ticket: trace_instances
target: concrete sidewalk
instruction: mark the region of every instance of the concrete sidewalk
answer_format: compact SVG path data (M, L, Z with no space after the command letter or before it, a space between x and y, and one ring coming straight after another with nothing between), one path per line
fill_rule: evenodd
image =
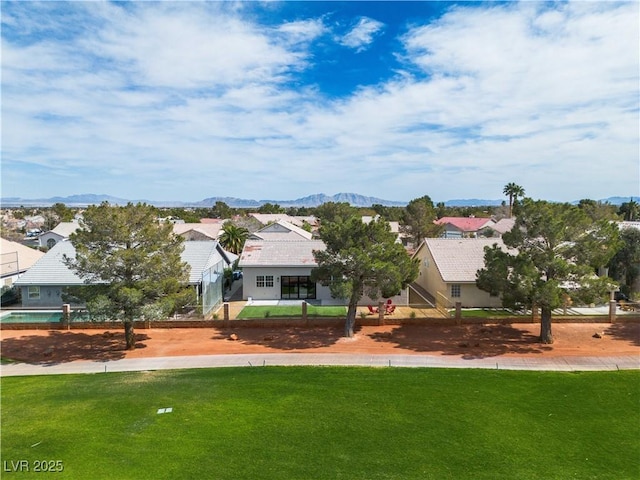
M592 357L576 357L572 356L540 358L499 356L479 358L469 358L453 356L419 355L383 355L278 353L279 354L246 354L156 357L114 360L110 361L79 361L51 364L32 364L18 363L1 365L0 376L14 376L119 372L198 368L239 367L284 366L346 366L391 367L464 368L547 371L594 371L640 369L640 356Z

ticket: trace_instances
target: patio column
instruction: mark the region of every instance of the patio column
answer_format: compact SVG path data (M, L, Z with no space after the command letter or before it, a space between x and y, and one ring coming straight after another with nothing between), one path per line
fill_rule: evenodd
M303 300L301 305L302 307L302 319L305 323L306 326L308 323L307 306L307 302Z
M615 300L610 300L609 303L609 322L611 323L615 323L616 319L616 313L617 305Z
M378 305L378 311L379 321L379 325L385 325L384 315L385 313L385 309L386 305L383 302L379 302Z
M67 330L70 330L70 317L71 311L70 304L63 304L62 307L62 319L63 325L65 325Z
M224 327L228 327L228 325L230 318L230 309L229 303L225 302L223 305L223 311Z

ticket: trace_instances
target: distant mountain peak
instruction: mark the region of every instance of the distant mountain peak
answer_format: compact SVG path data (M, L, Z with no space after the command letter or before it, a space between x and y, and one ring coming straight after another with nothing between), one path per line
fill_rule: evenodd
M34 206L50 206L56 203L63 203L70 206L83 206L99 204L105 201L115 205L122 205L142 202L160 207L212 207L218 202L223 202L233 208L258 208L266 203L277 204L283 207L316 207L328 202L345 203L358 207L370 207L375 204L400 207L406 206L408 202L387 200L358 194L341 192L334 195L327 195L323 193L314 194L293 200L262 200L244 199L233 197L211 197L195 202L168 201L129 200L104 194L94 194L90 193L73 195L65 197L57 196L49 198L31 199L26 199L18 197L6 197L0 199L0 204L5 207ZM466 207L489 206L499 206L506 200L468 199L455 199L444 202L446 206ZM617 205L630 201L634 197L614 196L598 200L599 202Z

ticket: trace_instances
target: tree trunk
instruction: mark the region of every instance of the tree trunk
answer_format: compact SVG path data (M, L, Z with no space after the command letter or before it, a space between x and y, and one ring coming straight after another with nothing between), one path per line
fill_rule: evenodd
M133 321L124 321L125 334L126 346L126 350L134 350L136 341L135 340L134 325Z
M548 306L542 306L541 311L540 334L540 342L544 344L552 344L554 340L552 333L552 309Z
M352 338L354 335L354 328L355 324L357 307L357 303L350 301L347 314L345 325L345 334L344 332L345 337Z

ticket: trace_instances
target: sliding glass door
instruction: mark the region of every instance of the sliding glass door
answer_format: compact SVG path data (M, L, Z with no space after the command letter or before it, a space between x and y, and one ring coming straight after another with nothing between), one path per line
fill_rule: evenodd
M309 276L281 276L281 299L316 299L316 284L312 282Z

